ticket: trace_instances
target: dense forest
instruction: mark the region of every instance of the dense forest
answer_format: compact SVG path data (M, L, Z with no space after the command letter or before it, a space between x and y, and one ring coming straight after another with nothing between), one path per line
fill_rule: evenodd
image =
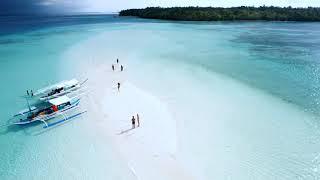
M136 16L141 18L160 19L171 20L194 21L212 21L235 20L255 20L278 21L320 21L320 8L315 8L311 7L307 8L277 7L270 6L270 7L265 6L257 7L248 7L243 6L239 7L226 8L214 7L176 7L168 8L154 7L150 7L143 9L133 9L123 10L118 14L121 16Z

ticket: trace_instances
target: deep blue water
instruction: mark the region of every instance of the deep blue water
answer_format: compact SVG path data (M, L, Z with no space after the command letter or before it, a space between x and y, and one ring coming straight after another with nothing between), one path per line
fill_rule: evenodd
M17 16L14 15L10 16L0 16L0 35L4 35L18 33L26 32L40 29L45 28L56 27L76 25L86 24L109 23L129 22L136 21L132 18L120 18L116 15L86 15L52 16L42 16L38 15L38 16L31 15L27 16L17 15Z

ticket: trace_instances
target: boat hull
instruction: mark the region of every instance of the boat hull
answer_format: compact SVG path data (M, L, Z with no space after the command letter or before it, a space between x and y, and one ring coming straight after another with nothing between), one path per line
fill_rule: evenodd
M21 119L13 123L15 125L25 125L33 123L38 121L39 122L45 122L60 116L64 116L67 113L77 109L78 107L79 109L80 99L76 99L78 100L73 101L71 105L65 108L53 113L47 115L43 115L38 117L36 117L32 119L27 117L28 118L19 118ZM25 116L24 114L23 116Z

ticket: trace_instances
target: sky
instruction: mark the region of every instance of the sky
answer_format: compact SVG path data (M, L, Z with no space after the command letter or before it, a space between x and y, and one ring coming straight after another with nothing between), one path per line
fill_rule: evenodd
M155 6L167 7L178 6L216 6L222 7L243 6L259 6L263 5L270 6L270 5L277 6L282 6L305 7L311 6L316 7L320 7L320 0L1 0L0 5L0 14L17 14L32 13L36 14L45 13L76 13L99 12L104 13L117 12L123 9L134 8L141 8Z

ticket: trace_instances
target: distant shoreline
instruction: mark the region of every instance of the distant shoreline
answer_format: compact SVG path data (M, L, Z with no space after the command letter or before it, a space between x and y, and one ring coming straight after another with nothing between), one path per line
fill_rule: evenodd
M131 9L123 10L119 12L119 16L133 16L148 19L175 20L178 21L231 21L235 20L256 21L289 21L312 22L320 22L320 8L316 7L303 8L281 7L266 6L256 7L248 7L242 6L240 7L225 8L215 7L176 7L168 8L154 7L150 7L142 9Z

